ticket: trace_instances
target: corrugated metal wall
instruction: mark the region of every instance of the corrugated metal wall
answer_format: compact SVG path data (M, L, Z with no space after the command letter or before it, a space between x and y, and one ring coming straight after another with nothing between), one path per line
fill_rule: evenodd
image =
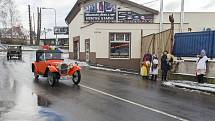
M215 56L215 50L214 52L215 46L215 31L205 31L203 32L199 32L181 33L176 33L175 36L174 48L173 49L173 54L178 57L196 57L196 55L200 54L201 50L204 49L206 50L208 58L209 57L214 58Z

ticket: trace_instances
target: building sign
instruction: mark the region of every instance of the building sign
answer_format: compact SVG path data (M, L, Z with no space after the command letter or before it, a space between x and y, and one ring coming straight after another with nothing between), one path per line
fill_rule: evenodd
M91 4L85 7L84 16L85 23L86 22L94 22L98 23L109 22L116 22L116 5L114 5L110 3L102 1L100 2Z
M56 35L57 34L61 34L65 35L69 34L69 28L67 27L54 27L54 34Z
M145 15L139 14L135 12L129 11L118 11L118 22L125 23L153 23L154 17L154 15Z
M117 22L122 23L153 23L154 19L154 15L152 14L147 14L145 15L141 14L131 11L118 11L118 15L117 17L116 10L117 6L113 4L108 2L102 1L99 2L90 4L84 7L84 21L90 23L113 23ZM117 20L118 17L118 22Z

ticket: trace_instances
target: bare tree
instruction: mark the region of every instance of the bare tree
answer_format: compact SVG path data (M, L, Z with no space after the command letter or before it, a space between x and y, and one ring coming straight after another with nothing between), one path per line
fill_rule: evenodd
M9 26L16 25L18 22L18 9L17 11L16 6L14 0L0 0L0 19L3 26Z
M19 23L18 16L18 10L16 10L16 6L14 0L0 0L0 21L1 25L0 27L3 28L10 28L12 29L11 34L11 39L13 36L13 26L17 25Z

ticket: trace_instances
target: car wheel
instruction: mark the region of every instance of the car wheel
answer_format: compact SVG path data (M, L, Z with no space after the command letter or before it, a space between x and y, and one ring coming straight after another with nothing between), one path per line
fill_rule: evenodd
M48 79L47 77L49 85L53 87L54 86L56 81L57 81L55 74L56 73L48 72Z
M39 76L36 71L36 69L34 69L34 76L35 80L38 80Z
M21 60L23 58L19 55L18 59Z
M76 71L73 75L72 79L74 84L77 85L79 84L81 79L81 75L80 71Z

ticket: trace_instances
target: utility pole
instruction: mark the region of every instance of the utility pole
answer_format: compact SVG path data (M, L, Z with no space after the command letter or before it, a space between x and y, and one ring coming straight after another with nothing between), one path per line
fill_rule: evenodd
M33 30L35 33L35 21L34 12L33 15Z
M46 41L46 35L47 33L46 28L44 28L45 39Z
M30 5L28 5L29 18L29 22L30 36L30 45L33 45L32 30L32 26L31 16L31 12L30 8L31 10Z
M32 17L33 21L33 27L32 36L33 40L35 43L34 43L36 46L36 41L35 34L36 33L35 26L35 21L34 12Z
M173 50L174 38L174 18L173 14L171 15L169 15L169 20L171 23L171 36L170 45L170 49L169 51L172 55Z
M163 0L160 0L160 32L164 31L163 30Z
M36 44L38 44L39 38L40 40L39 33L39 29L40 17L39 8L37 6L37 18L38 16L37 21L37 40Z
M183 28L184 20L184 0L181 0L181 9L180 22L180 32L183 32Z
M42 24L41 19L42 15L41 8L39 10L40 19L38 20L40 20L39 25L39 41L40 43L41 30L41 22Z
M37 24L38 22L37 27L37 43L35 44L39 45L40 41L41 27L41 8L37 8L38 16L38 20Z

